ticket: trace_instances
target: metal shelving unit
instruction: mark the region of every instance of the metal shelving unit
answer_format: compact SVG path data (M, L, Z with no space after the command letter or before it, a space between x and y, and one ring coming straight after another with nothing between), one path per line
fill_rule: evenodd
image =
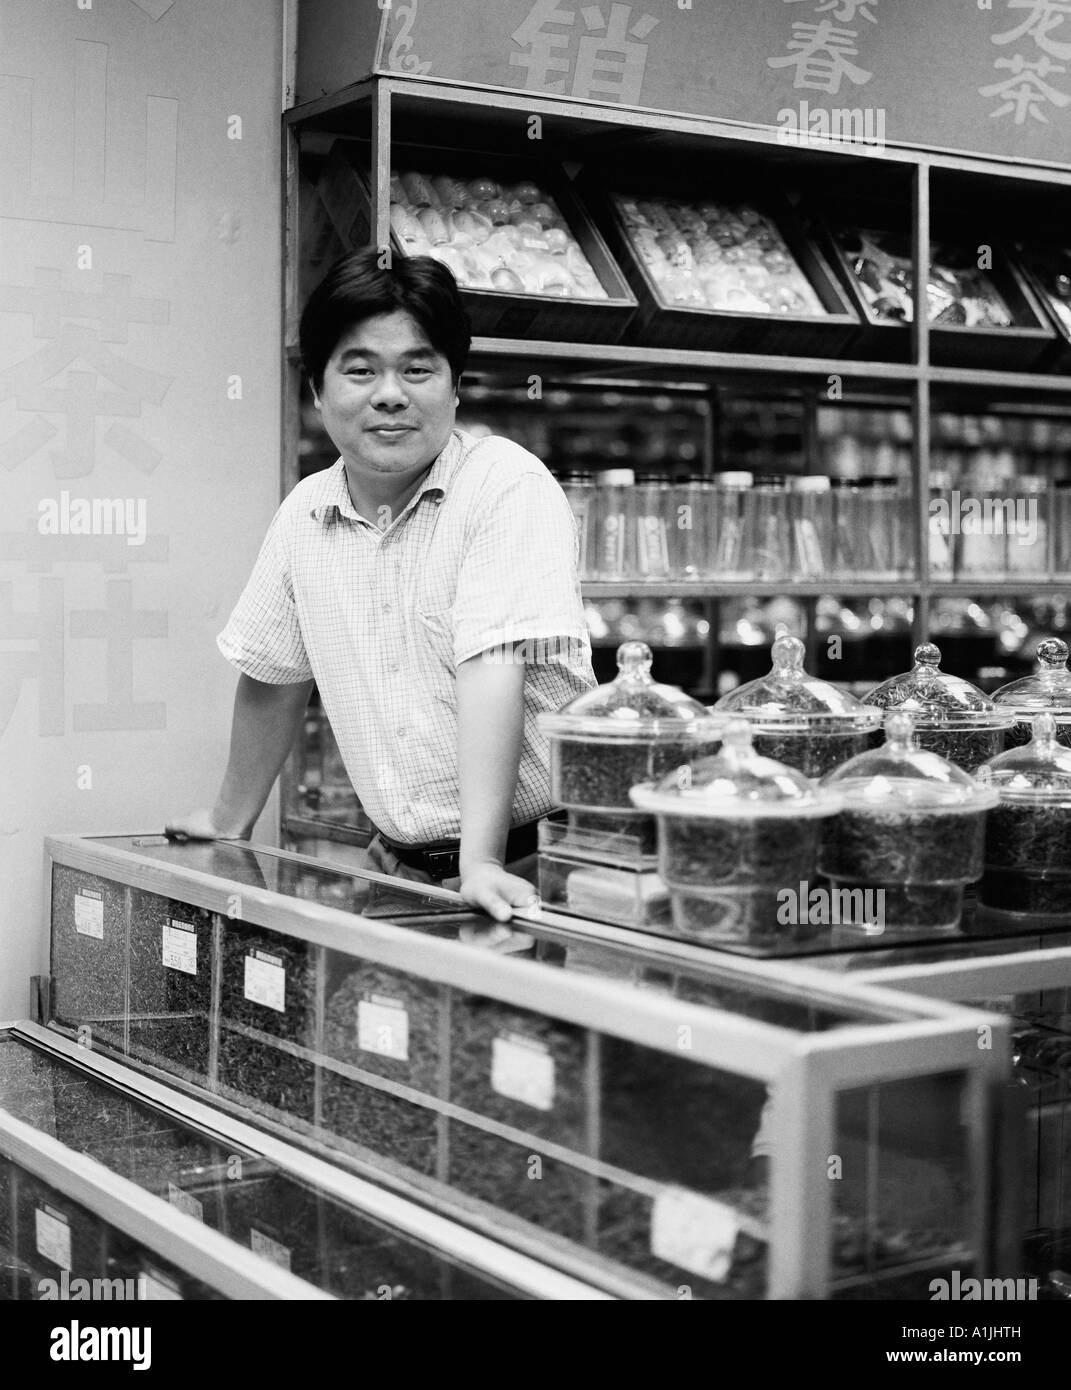
M777 143L776 131L728 121L633 110L530 93L485 90L427 78L374 76L286 112L283 119L286 191L284 340L288 386L284 408L283 491L298 482L300 368L296 345L299 244L299 169L303 141L316 145L340 136L370 141L373 233L377 244L389 245L389 156L393 142L421 143L433 129L437 143L502 152L530 146L525 130L533 116L541 122L540 154L553 160L582 162L610 152L683 159L698 155L746 153L768 167L772 177L837 177L881 171L895 190L911 199L914 267L929 264L931 199L1000 186L1000 199L1019 202L1071 193L1071 169L892 147L785 148ZM845 597L900 596L914 601L914 642L928 639L932 600L948 597L1060 594L1067 586L1054 581L1006 580L982 583L930 579L928 545L930 454L933 415L942 410L1021 413L1025 408L1071 417L1071 375L932 366L925 277L915 273L910 360L903 362L679 349L482 337L473 340L470 370L485 385L514 388L538 371L547 386L589 385L705 388L712 402L718 387L800 390L811 415L835 376L846 404L878 397L910 410L915 566L911 576L898 581L764 584L585 582L584 594L591 599L646 596L697 600L785 594L802 599L813 627L813 599L829 592Z

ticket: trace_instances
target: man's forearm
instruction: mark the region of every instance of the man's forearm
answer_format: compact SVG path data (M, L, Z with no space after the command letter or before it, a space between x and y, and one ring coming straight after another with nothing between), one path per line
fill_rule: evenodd
M524 732L524 665L488 662L478 656L462 664L457 673L458 709L458 756L461 811L460 871L462 876L477 862L504 862L505 844L511 822Z
M297 728L305 710L314 682L310 681L289 685L270 685L242 674L235 695L228 766L213 812L213 820L221 834L238 838L248 838L262 810L293 743Z

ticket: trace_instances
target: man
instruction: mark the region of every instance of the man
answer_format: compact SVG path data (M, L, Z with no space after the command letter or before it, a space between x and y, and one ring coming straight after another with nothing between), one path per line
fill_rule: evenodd
M309 299L300 326L301 352L324 428L342 456L334 466L300 482L277 511L247 585L217 644L239 672L227 771L215 806L167 826L177 838L248 838L291 746L314 682L360 801L378 831L368 850L368 867L458 887L466 901L505 922L514 906L533 901L532 883L519 876L534 866L536 820L550 810L547 743L535 720L594 685L578 580L575 528L568 502L552 475L536 457L501 437L478 439L454 429L459 385L471 342L467 317L451 272L430 257L399 258L387 269L374 248L338 261Z

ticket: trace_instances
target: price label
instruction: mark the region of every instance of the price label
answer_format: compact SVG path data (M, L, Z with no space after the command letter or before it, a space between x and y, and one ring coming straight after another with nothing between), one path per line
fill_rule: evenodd
M199 1221L203 1222L203 1205L196 1197L169 1181L168 1186L168 1200L175 1208Z
M249 1001L285 1013L285 968L280 958L261 951L254 951L246 955L244 965L244 995Z
M548 1047L542 1041L515 1034L506 1034L492 1039L491 1086L499 1094L540 1110L549 1111L553 1105L555 1086L555 1070L553 1058Z
M155 1301L183 1301L183 1296L175 1282L160 1272L146 1268L140 1273L138 1293L139 1299Z
M271 1237L255 1228L251 1228L250 1237L253 1252L289 1272L291 1268L291 1253L290 1249Z
M174 969L193 975L197 975L197 941L195 928L190 924L172 918L163 926L162 955L163 965L167 968Z
M664 1188L656 1197L651 1216L651 1252L657 1257L715 1282L722 1282L729 1274L739 1223L736 1212L727 1205L682 1189Z
M401 1001L375 995L358 1002L358 1047L362 1050L402 1061L408 1061L408 1014Z
M35 1233L37 1250L42 1256L68 1271L71 1269L71 1232L68 1220L61 1212L47 1206L35 1208Z
M76 932L99 939L104 939L104 906L102 893L96 890L78 889L74 899L74 923Z

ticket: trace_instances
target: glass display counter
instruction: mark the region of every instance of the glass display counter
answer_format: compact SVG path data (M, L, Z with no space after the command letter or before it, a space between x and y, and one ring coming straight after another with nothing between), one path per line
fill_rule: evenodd
M102 1062L115 1058L307 1149L612 1295L629 1298L925 1298L932 1278L1009 1267L994 1217L990 1153L1010 1064L1009 1025L1002 1017L924 1000L788 962L753 962L548 914L518 915L507 927L468 912L458 895L235 842L178 845L153 836L51 839L51 1024Z
M0 1032L0 1299L216 1299L221 1298L483 1300L606 1298L595 1290L278 1142L34 1024L20 1024Z

